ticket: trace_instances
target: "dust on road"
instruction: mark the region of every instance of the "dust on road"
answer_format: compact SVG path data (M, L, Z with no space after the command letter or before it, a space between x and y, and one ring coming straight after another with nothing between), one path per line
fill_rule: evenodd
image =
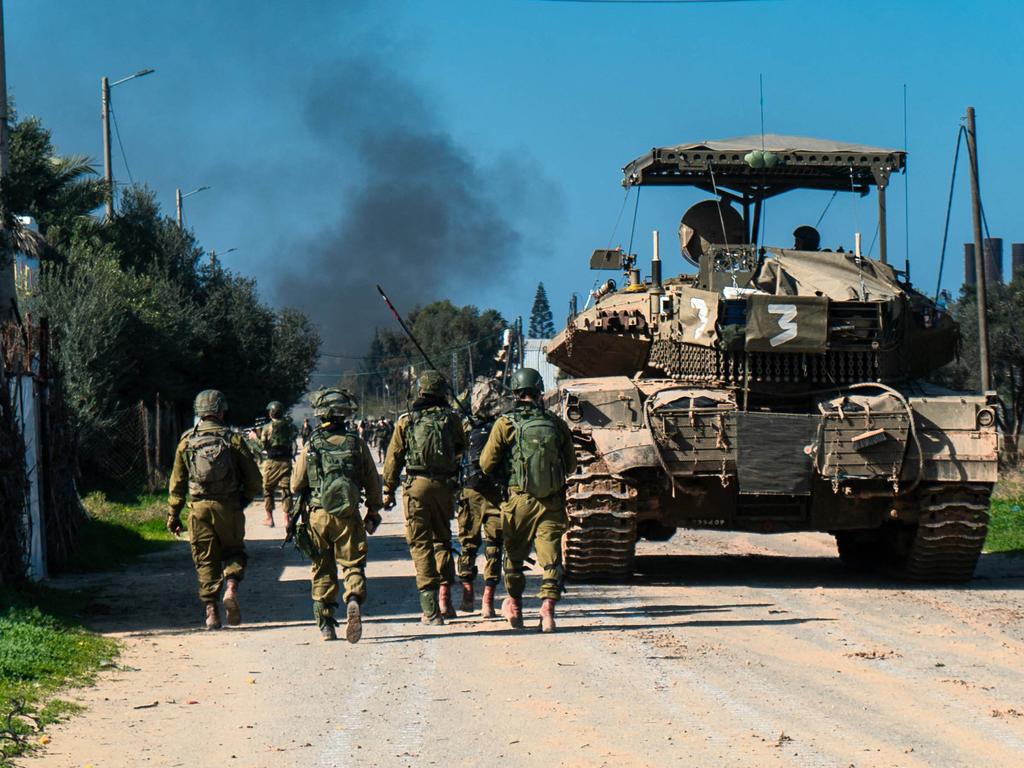
M120 573L67 579L67 584L95 590L87 623L125 640L122 667L76 697L88 708L85 714L53 730L47 753L24 762L33 766L275 766L646 766L1020 766L1024 760L1024 614L1019 597L1024 581L1024 560L985 555L974 583L962 588L913 587L855 574L839 564L831 537L811 534L764 537L737 534L680 532L669 543L640 545L637 578L627 585L572 585L559 610L559 633L545 637L535 630L538 601L526 600L529 630L514 634L503 621L464 615L441 628L420 626L413 573L396 511L370 541L369 591L363 640L357 645L322 642L312 619L307 568L293 549L279 550L282 529L264 529L254 506L249 515L251 566L244 584L244 627L212 633L203 631L187 544L180 544Z

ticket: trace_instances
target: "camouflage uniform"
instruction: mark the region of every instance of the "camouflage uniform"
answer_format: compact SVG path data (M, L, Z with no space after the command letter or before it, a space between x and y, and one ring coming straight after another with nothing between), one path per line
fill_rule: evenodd
M275 493L280 489L285 511L290 508L291 494L293 445L296 434L295 426L289 419L279 416L271 419L260 431L260 441L268 458L261 463L265 516L265 523L273 528L273 514L275 507ZM287 447L280 445L274 445L272 440L275 429L287 436Z
M450 448L452 455L446 458L451 468L447 474L437 474L410 467L403 485L407 541L416 571L416 579L425 621L438 624L441 614L454 615L447 598L454 578L451 537L451 520L454 514L456 479L459 458L466 448L466 439L461 422L444 399L444 380L435 372L427 372L420 378L420 396L414 404L412 413L403 414L397 423L389 445L383 471L384 499L391 504L401 473L407 462L411 433L417 420L428 417L443 420L444 441Z
M199 597L207 607L208 626L212 626L210 606L219 627L219 617L216 613L216 607L224 581L237 583L242 580L247 560L244 542L245 521L244 510L249 501L260 492L260 472L241 435L229 432L220 419L205 414L196 426L184 433L177 447L169 484L169 504L168 529L180 531L180 514L188 499L188 528L193 560L198 575ZM224 495L203 495L190 477L189 438L194 434L203 435L222 433L228 441L237 489Z

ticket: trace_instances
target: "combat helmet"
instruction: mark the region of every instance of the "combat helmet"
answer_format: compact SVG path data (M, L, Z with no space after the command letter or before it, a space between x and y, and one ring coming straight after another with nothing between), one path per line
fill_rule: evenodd
M268 413L271 418L279 418L283 415L284 407L280 401L275 400L268 403L266 408Z
M219 390L211 389L200 391L194 401L194 411L196 416L201 417L215 416L228 410L228 404L225 396Z
M541 375L537 370L530 368L520 368L513 373L510 380L510 388L517 396L525 394L533 394L538 397L542 394L544 387L543 379Z
M310 394L310 402L316 416L322 421L328 421L339 418L344 419L352 415L357 409L357 401L353 394L347 390L342 388L329 387L320 389Z
M417 383L419 396L432 395L439 397L444 397L447 392L447 386L444 377L437 370L428 370L421 374Z

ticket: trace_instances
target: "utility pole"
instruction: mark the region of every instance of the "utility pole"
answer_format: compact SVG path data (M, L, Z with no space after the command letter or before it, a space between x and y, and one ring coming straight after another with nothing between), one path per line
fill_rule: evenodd
M0 221L0 322L12 318L17 318L17 291L12 263L13 251L10 233L5 230L4 226L7 219L6 200L0 200ZM6 82L6 67L2 0L0 0L0 191L9 170L8 104ZM2 359L0 357L0 385L4 385L4 373Z
M975 112L974 108L969 106L966 115L972 206L972 216L976 278L976 294L978 314L979 349L981 385L982 392L988 391L991 387L987 306L987 278L982 239L982 224Z
M104 175L105 195L105 213L107 222L112 221L114 213L114 194L111 157L110 108L110 86L108 78L105 76L101 78L101 114L103 134Z
M182 195L181 188L176 188L176 202L177 222L179 229L183 228Z

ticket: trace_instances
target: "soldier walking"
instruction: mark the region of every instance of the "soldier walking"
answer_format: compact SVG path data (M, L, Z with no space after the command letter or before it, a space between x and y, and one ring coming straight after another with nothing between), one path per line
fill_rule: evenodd
M457 572L462 588L460 611L471 612L475 607L475 582L478 572L476 561L479 548L483 543L485 560L481 617L494 618L494 594L501 575L502 528L501 508L504 490L504 482L499 483L481 471L479 462L481 453L502 406L501 392L496 382L481 377L474 385L471 398L474 421L467 430L468 449L464 461L463 484L457 517L458 531L461 553L457 561Z
M502 525L505 550L505 584L508 595L502 606L502 613L512 627L517 629L523 627L522 598L525 587L524 562L532 546L536 551L537 565L542 569L540 626L543 632L555 631L555 605L560 596L563 577L561 539L568 525L564 496L565 479L576 470L576 461L571 431L562 419L544 410L542 403L543 379L535 369L521 368L511 376L511 386L516 402L512 412L498 418L481 453L480 465L484 473L498 479L504 471L508 479L508 499L502 506Z
M389 444L383 472L385 510L395 505L394 493L404 466L407 476L403 484L407 541L416 571L416 583L419 591L423 623L437 625L456 614L451 603L450 586L454 581L451 536L451 520L454 510L454 497L460 458L466 447L466 438L461 422L446 401L446 382L438 371L426 371L418 379L418 395L410 412L400 416Z
M311 587L315 618L324 640L335 640L337 623L334 617L339 589L339 566L344 584L343 602L346 606L346 639L351 643L358 642L362 634L361 606L366 598L365 570L367 550L366 535L374 533L381 521L380 510L382 506L380 479L368 445L348 425L347 419L357 410L355 398L345 389L329 388L315 391L309 398L319 423L297 458L291 489L295 496L308 494L308 523L312 545ZM367 512L363 520L358 516L361 497L365 497Z
M270 527L274 527L273 513L275 508L275 496L277 489L281 490L284 508L286 512L290 507L291 494L290 490L296 430L291 420L284 417L284 407L280 401L271 401L266 408L270 421L261 428L260 439L267 457L262 466L262 471L265 519L264 524Z
M166 528L176 536L182 529L181 512L188 498L188 529L193 559L198 578L199 596L205 608L205 627L210 630L222 627L218 603L224 585L223 603L229 625L236 626L242 621L237 588L243 577L247 559L244 542L245 519L244 509L260 490L260 471L241 435L230 431L224 421L228 406L225 396L217 390L204 390L196 396L194 408L199 424L184 433L177 447L169 485L169 509Z

